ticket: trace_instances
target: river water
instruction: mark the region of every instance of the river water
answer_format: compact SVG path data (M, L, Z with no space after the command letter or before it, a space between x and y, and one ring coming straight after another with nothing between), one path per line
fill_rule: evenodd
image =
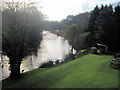
M71 46L69 45L67 40L64 40L64 38L60 36L56 36L58 35L52 33L48 31L43 31L43 39L40 46L41 47L38 52L38 56L37 57L33 56L30 56L26 58L25 57L21 65L21 73L23 69L25 73L26 72L36 68L40 68L38 67L43 63L50 61L54 61L53 62L57 60L59 60L59 62L65 61L64 60L64 58L70 53L71 53ZM2 71L2 79L6 78L8 77L10 73L9 68L9 63L8 65L9 60L7 57L6 60L4 62L4 66L2 69L0 66L0 68ZM75 54L75 49L72 53Z

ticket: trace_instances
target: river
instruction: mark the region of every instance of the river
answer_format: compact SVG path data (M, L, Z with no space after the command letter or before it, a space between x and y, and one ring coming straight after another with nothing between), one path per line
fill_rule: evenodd
M37 57L33 56L28 56L30 57L24 58L23 62L22 60L21 69L21 73L23 69L25 73L26 72L36 68L39 68L43 62L44 63L45 63L49 61L53 61L53 62L57 60L59 60L59 62L60 62L64 61L65 57L70 53L71 53L71 47L68 43L69 42L62 37L52 33L48 31L43 31L43 39L40 46L41 47L38 52L38 56ZM8 65L9 60L6 56L6 60L4 61L4 65L3 69L1 66L0 68L2 71L2 79L4 79L8 77L10 73L9 68L9 63ZM75 54L75 49L72 53Z

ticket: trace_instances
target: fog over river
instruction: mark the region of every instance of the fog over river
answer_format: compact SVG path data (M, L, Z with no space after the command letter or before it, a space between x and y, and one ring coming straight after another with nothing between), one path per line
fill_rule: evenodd
M57 60L59 60L59 62L64 61L64 59L66 56L67 55L70 53L71 53L71 46L69 45L67 40L66 40L62 37L52 33L48 31L43 31L43 39L41 43L41 44L40 48L41 47L38 52L38 56L37 57L33 56L30 56L26 58L22 61L21 67L21 71L24 70L24 72L37 68L43 63L50 61L54 61L53 62ZM4 65L3 70L0 66L0 69L2 69L2 77L3 79L9 76L10 73L9 68L9 63L8 65L9 60L6 59L3 64ZM72 53L75 54L75 50L74 49Z

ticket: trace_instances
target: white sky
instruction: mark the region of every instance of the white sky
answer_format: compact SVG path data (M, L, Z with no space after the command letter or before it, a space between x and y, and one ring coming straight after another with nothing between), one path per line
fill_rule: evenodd
M47 15L49 20L60 20L64 18L66 18L67 15L76 15L83 12L92 10L96 5L106 4L115 3L113 2L117 2L120 0L42 0L41 6L42 5L43 7L41 9L43 13Z
M105 4L103 5L113 3L120 1L120 0L25 0L26 1L32 2L36 2L38 8L40 8L40 9L43 13L44 14L48 17L48 20L55 20L53 21L58 20L58 21L65 18L67 17L65 16L72 15L76 15L83 12L92 10L96 5L100 5L99 6L102 4ZM19 1L25 1L23 0L18 0ZM17 1L17 0L13 0L13 1Z

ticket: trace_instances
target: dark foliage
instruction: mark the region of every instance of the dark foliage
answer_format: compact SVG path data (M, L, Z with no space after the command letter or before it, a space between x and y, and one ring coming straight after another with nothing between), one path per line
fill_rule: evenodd
M82 49L93 47L96 47L98 42L99 43L100 43L108 46L108 50L114 52L119 52L120 50L120 31L120 6L116 6L114 9L112 5L101 5L101 7L100 9L97 5L94 9L94 10L89 13L83 13L75 16L71 15L70 15L63 21L60 22L64 23L64 27L65 27L63 31L64 32L63 35L68 41L70 45L71 45L78 51ZM103 52L103 50L100 51Z
M116 52L120 51L119 47L120 45L120 29L119 31L120 25L120 13L117 12L120 12L120 8L119 6L115 7L115 11L113 11L113 9L112 5L106 6L108 5L103 6L102 4L101 8L97 8L99 7L97 5L93 11L92 10L91 16L89 21L88 30L87 28L88 32L90 32L91 35L87 37L89 38L86 39L86 44L88 44L90 46L96 46L94 45L98 42L104 44L108 46L110 51Z
M114 59L112 59L111 63L110 61L110 65L112 68L119 69L120 69L120 54L116 54L114 57Z
M40 13L38 11L34 6L35 5L31 4L28 5L24 3L14 2L7 2L5 3L6 7L3 7L2 14L2 51L9 57L10 61L10 71L11 69L10 77L15 78L19 77L20 73L20 67L22 59L28 56L29 55L33 55L37 56L37 52L39 48L41 40L42 40L41 29L42 29L41 24L43 17L44 16Z
M53 61L48 61L50 62L44 63L38 68L48 68L53 66Z

